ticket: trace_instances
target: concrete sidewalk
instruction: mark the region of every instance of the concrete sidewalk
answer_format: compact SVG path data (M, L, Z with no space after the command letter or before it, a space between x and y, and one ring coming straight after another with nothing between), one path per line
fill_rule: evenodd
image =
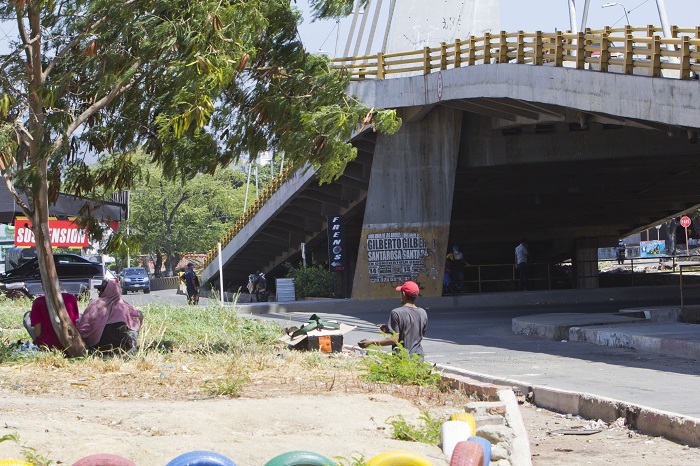
M700 325L652 321L647 316L664 313L671 317L680 300L679 288L664 287L599 289L468 295L439 298L423 298L420 303L430 314L428 338L424 343L428 361L438 364L444 371L469 377L483 382L514 387L536 405L560 412L611 422L622 417L633 428L650 435L661 436L690 446L700 446L700 407L694 402L700 387L700 370L696 362L700 357ZM397 300L360 301L344 300L316 300L290 303L261 303L242 307L243 312L278 315L295 320L309 313L327 314L358 327L344 338L347 344L376 336L376 324L384 321L389 310L397 306ZM570 308L584 311L541 314L545 308L566 310ZM516 318L503 318L493 325L489 319L500 314ZM700 293L694 289L695 296L686 295L686 299L699 301Z

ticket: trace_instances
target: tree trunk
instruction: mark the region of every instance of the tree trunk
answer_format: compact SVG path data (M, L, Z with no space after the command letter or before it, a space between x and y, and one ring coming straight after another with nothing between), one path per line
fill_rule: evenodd
M66 308L61 292L60 284L55 265L48 227L48 190L46 178L46 161L40 163L39 176L42 180L38 184L38 188L32 193L34 198L34 215L32 219L32 228L35 238L37 253L37 258L48 311L51 323L55 333L69 356L83 356L87 350L85 344L75 326L69 317Z
M62 296L54 260L48 227L49 208L48 185L48 159L52 153L44 151L42 145L45 141L45 117L41 95L43 84L41 53L41 37L42 33L39 1L28 5L27 13L32 40L25 52L27 56L27 77L29 81L29 129L31 136L29 143L29 155L32 166L36 167L36 177L33 181L29 200L33 207L31 219L36 246L38 263L49 316L54 331L69 356L83 356L86 352L86 347L79 333L69 317Z
M161 277L161 271L163 262L162 261L162 255L159 249L158 251L157 249L156 254L155 268L154 273L155 277Z

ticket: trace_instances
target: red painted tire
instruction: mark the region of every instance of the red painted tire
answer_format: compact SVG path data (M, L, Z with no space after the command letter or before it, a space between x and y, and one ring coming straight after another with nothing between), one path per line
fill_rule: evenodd
M72 466L136 466L135 463L127 459L117 455L102 453L95 454L82 458L75 462Z
M450 462L450 466L484 466L484 454L482 446L478 443L471 441L460 441L455 447Z

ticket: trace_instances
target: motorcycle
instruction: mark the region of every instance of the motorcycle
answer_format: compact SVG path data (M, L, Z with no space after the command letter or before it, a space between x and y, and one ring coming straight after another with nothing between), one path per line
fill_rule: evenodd
M257 302L267 302L269 297L269 293L266 289L266 279L264 273L259 272L249 275L247 288L251 296L255 296Z
M25 298L27 299L31 299L27 286L24 282L15 282L13 283L0 283L0 295L12 300Z

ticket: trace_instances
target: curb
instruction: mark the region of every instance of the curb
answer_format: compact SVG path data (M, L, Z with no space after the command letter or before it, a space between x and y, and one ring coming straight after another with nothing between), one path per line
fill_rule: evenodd
M521 391L525 394L529 402L539 407L565 414L579 415L587 419L600 419L609 423L621 418L625 419L629 427L647 435L663 437L672 441L693 447L700 447L700 419L608 398L585 393L574 392L537 385L533 385L523 382L481 374L450 366L436 365L443 372L462 376L490 384L512 387Z

